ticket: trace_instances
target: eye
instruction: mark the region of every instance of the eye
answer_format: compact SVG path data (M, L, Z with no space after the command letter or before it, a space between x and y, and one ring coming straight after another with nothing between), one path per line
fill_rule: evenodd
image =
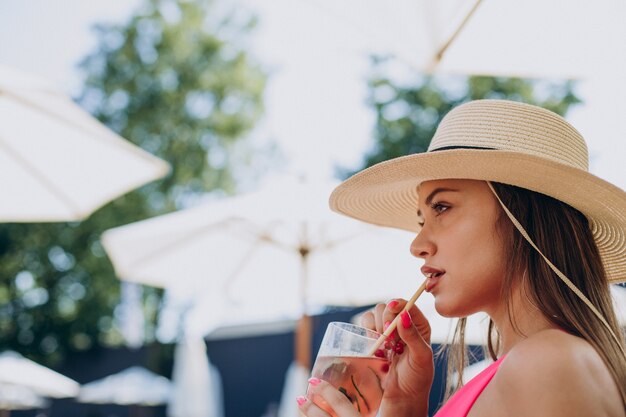
M431 207L432 210L435 211L437 216L449 209L449 206L446 204L439 202L433 202L430 207Z

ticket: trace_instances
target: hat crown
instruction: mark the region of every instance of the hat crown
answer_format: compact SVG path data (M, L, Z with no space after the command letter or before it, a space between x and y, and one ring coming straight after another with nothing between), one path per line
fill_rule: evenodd
M588 152L586 144L581 134L562 117L550 111L537 106L506 100L477 100L460 105L449 112L442 120L428 148L428 152L450 148L478 148L520 152L525 154L547 158L588 172Z

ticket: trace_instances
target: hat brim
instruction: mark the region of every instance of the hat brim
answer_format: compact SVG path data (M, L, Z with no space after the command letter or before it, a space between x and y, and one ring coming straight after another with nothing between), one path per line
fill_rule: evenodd
M339 185L330 196L330 208L337 212L373 224L416 232L420 229L416 213L418 199L417 186L424 181L446 179L468 179L493 181L517 186L548 195L566 203L580 211L588 218L606 270L609 283L626 282L626 192L608 182L585 171L545 158L512 151L467 149L453 149L405 156L379 163L356 174Z

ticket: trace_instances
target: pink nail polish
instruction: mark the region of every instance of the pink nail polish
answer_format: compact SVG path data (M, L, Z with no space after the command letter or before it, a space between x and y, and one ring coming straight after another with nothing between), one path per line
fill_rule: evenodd
M412 325L411 317L407 311L403 311L401 314L401 321L404 328L407 329Z
M390 301L387 305L387 307L392 309L396 307L398 305L398 301L397 300L394 300Z
M395 329L390 333L389 337L395 340L397 337L397 326L396 329Z
M313 377L308 380L309 384L313 385L314 386L318 385L321 381L320 379Z
M386 321L384 324L384 330L385 332L390 325L391 325L391 321Z
M307 402L307 399L305 397L301 396L300 396L296 398L296 399L298 406L301 406Z

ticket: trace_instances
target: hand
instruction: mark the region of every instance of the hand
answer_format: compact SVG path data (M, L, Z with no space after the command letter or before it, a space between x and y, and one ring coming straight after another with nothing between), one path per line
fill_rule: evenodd
M363 417L355 408L348 398L333 386L327 382L316 378L309 379L309 387L307 393L307 397L298 397L297 400L301 413L308 417L328 417L332 416L343 417Z
M395 354L386 381L385 390L380 410L380 416L427 415L428 399L434 376L434 369L433 354L430 342L431 328L423 313L414 305L407 313L402 313L401 319L396 329L397 337L405 343L404 353ZM367 312L362 316L361 325L381 333L385 331L385 324L391 322L396 316L402 312L407 302L401 299L395 299L386 304L378 304L374 309Z

